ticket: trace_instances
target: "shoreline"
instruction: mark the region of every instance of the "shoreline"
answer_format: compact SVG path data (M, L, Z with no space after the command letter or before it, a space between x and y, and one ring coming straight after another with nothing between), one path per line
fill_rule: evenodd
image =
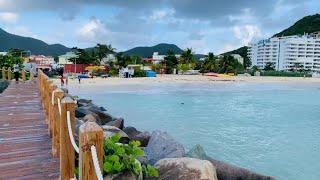
M122 85L137 85L148 84L152 85L169 83L168 84L182 83L180 84L205 84L210 83L214 84L237 83L241 82L250 83L275 83L279 82L298 83L320 83L320 78L302 77L285 77L263 76L257 76L245 77L237 76L224 78L218 77L213 77L198 75L169 75L159 75L156 77L151 78L147 77L137 78L121 78L117 77L103 78L97 77L99 78L85 78L81 79L81 84L96 86L100 86L109 85L113 86ZM72 85L79 84L78 79L74 79L68 78L68 84ZM53 79L56 84L60 84L60 79Z

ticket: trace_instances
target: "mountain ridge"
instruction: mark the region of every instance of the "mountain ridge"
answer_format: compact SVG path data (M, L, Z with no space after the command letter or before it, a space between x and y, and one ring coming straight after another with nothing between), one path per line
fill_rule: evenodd
M41 40L30 37L21 36L14 34L9 33L4 30L0 27L0 51L7 51L12 48L16 48L20 49L29 50L34 54L38 54L56 56L63 54L71 50L67 47L61 44L48 44L45 42Z

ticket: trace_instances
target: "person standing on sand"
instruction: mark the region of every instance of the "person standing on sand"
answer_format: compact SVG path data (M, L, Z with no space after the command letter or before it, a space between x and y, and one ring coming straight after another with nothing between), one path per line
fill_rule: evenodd
M19 66L16 62L13 67L14 77L17 83L19 80Z

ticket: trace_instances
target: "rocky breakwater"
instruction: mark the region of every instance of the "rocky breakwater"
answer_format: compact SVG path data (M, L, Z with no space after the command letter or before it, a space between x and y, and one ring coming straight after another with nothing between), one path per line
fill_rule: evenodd
M81 125L87 121L93 121L100 125L104 132L104 136L107 138L117 133L121 135L120 142L123 143L127 143L131 140L137 140L141 142L141 146L144 152L144 156L138 158L142 165L148 163L153 165L159 170L159 177L156 179L169 180L186 180L184 179L193 180L218 180L236 180L240 179L247 180L269 180L274 178L268 176L264 176L245 169L233 166L220 161L215 160L210 157L208 157L201 146L197 146L186 153L184 147L166 132L156 131L151 133L146 131L142 132L133 127L126 127L125 124L124 119L115 117L108 113L105 108L93 104L91 100L81 99L77 99L76 118L76 133L78 136L78 130ZM127 180L131 178L123 178Z
M0 93L1 93L8 87L9 83L8 81L4 80L0 80Z

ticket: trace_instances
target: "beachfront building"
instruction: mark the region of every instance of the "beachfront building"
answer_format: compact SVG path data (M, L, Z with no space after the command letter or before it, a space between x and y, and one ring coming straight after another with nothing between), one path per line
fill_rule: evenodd
M159 52L153 52L152 58L144 58L142 59L146 62L152 62L154 64L158 64L163 61L164 61L164 60L166 56L167 55L160 55ZM175 55L178 59L181 55L179 54L175 54Z
M51 70L52 68L55 64L54 57L50 56L38 55L31 55L29 58L30 61L28 62L34 62L36 64L36 68L39 69L47 69Z
M59 59L58 65L60 66L64 66L66 64L74 64L69 60L73 59L78 58L78 54L77 56L74 52L67 52L66 54L62 55L61 55L58 57Z
M295 35L296 36L275 37L250 43L248 50L248 56L252 63L252 66L256 66L261 69L265 67L267 63L273 63L276 70L283 70L285 71L302 69L309 70L315 72L320 72L320 33L314 33L301 36Z

